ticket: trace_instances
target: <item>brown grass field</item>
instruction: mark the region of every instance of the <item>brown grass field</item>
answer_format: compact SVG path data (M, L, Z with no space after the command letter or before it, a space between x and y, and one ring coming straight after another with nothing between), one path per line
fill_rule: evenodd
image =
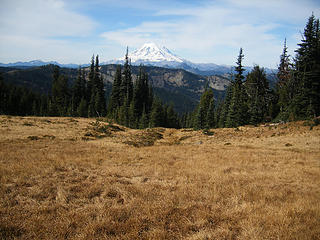
M305 121L285 124L241 127L237 129L212 129L213 135L207 135L200 131L157 128L144 130L133 130L92 119L70 118L13 117L0 115L0 239L188 239L192 240L217 239L320 239L320 125L312 127Z

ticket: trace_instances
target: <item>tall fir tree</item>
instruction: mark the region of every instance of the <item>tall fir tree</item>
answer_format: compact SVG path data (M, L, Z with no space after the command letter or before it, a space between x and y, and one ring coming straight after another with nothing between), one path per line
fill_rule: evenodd
M122 103L121 100L121 88L122 78L121 67L119 64L116 69L115 75L112 87L111 94L109 100L108 108L109 116L112 118L117 118L117 113Z
M88 117L92 117L96 116L95 110L94 107L95 99L95 95L92 93L95 92L94 85L94 81L95 73L94 75L95 69L95 58L93 54L91 61L91 63L89 71L87 86L87 94L88 112Z
M126 53L125 57L125 61L123 69L123 78L121 84L121 91L122 95L121 98L123 103L126 102L129 107L133 97L133 84L131 72L131 66L129 62L128 51L128 47Z
M73 115L78 115L78 111L77 111L81 101L86 99L86 83L84 77L84 70L80 67L79 67L78 71L78 75L73 85L72 94L72 107Z
M94 68L95 64L94 60L94 54L91 59L91 62L89 70L87 85L87 94L86 98L88 102L89 102L91 98L93 85L94 77Z
M249 116L248 121L251 124L257 124L261 122L266 121L269 114L270 95L270 91L268 81L264 69L256 65L253 69L247 76L245 86L247 95L248 111Z
M304 31L303 38L300 44L298 44L299 47L296 51L297 55L296 56L294 76L292 80L295 87L294 95L289 107L290 120L314 117L320 115L320 63L319 46L320 42L319 31L319 19L315 19L313 13L309 18Z
M194 124L196 129L204 129L209 127L214 126L214 108L213 91L210 89L206 88L200 99L199 105L198 105L195 118L195 124ZM210 107L210 112L209 114L209 109ZM212 103L211 107L210 106Z
M102 75L100 71L99 61L99 57L97 54L96 59L95 65L94 80L94 89L92 92L92 93L95 97L94 108L97 116L102 117L100 116L105 116L106 112L106 106L104 86L103 79Z
M132 114L135 119L140 119L142 115L144 109L146 113L149 112L150 108L148 99L149 97L149 91L148 76L145 72L142 66L140 66L139 71L139 73L136 82L134 86L133 95L133 101L132 99L133 105L133 110Z
M283 52L280 56L280 63L278 68L277 79L276 90L276 94L278 98L279 118L279 119L286 120L288 117L288 106L292 99L293 94L291 93L294 88L291 86L292 70L292 65L290 61L290 57L288 54L288 49L286 43L286 38L285 40L283 50Z
M212 97L209 104L207 112L206 121L206 128L210 129L216 127L215 111L215 107L214 98Z
M228 127L235 127L246 124L247 122L247 117L248 119L247 110L247 102L245 90L243 86L243 82L244 76L243 77L244 69L242 63L244 57L242 48L240 48L239 55L236 63L237 65L235 69L236 73L234 82L232 85L232 93L226 123L227 128Z
M155 98L153 102L151 111L150 116L150 124L149 122L150 127L163 127L164 125L164 117L163 108L160 99L156 98Z
M66 116L70 101L70 91L68 85L68 80L66 76L62 75L60 75L56 81L54 81L52 88L52 105L54 106L53 110L58 112L54 112L51 114L58 116Z
M171 128L179 128L180 126L177 114L175 112L173 106L173 104L171 103L166 110L166 127Z

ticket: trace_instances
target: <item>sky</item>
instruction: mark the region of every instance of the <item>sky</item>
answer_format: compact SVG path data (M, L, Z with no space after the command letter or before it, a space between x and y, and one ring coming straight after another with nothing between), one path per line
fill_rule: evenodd
M61 63L85 64L89 62L93 54L99 54L100 62L123 57L127 46L131 52L147 42L154 42L160 46L165 46L177 55L183 58L196 63L212 63L230 65L234 65L238 56L240 47L244 50L244 65L250 66L256 64L270 68L276 68L283 48L284 39L286 38L289 52L293 57L297 44L301 41L304 28L309 17L313 12L316 18L320 18L320 1L314 0L143 0L0 0L0 62L5 63L40 59L44 61L57 61Z

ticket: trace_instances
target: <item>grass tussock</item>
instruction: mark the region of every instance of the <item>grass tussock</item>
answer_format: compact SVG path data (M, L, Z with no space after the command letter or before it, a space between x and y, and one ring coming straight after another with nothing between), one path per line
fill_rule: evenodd
M177 130L160 128L141 130L133 130L99 121L77 118L56 118L14 117L0 116L0 239L209 239L320 239L320 164L320 126L316 124L310 132L310 125L299 122L278 125L252 126L239 127L238 129L214 129L214 135L188 129ZM83 141L82 137L86 137L91 141ZM85 136L89 131L93 136Z

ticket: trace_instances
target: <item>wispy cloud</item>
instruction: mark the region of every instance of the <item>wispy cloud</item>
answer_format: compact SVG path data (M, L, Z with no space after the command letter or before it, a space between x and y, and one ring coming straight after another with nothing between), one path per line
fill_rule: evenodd
M63 55L71 54L75 54L74 48L78 44L73 41L64 40L67 38L82 38L88 36L94 29L97 23L88 17L69 10L67 8L64 2L59 0L49 0L45 1L39 0L17 0L13 1L9 0L5 0L1 2L0 19L0 48L2 57L8 60L17 58L17 54L22 59L32 59L35 55L42 59L58 57L60 60ZM79 48L77 52L83 52Z
M109 41L114 41L127 46L138 47L146 41L152 40L165 45L180 52L185 52L191 48L195 53L190 56L193 60L231 64L230 63L234 61L230 59L230 51L233 50L235 56L240 47L245 48L246 60L246 64L258 63L269 67L273 67L277 64L283 41L285 37L291 38L293 29L286 29L288 33L281 32L281 28L288 27L288 22L298 23L305 22L307 17L311 14L314 6L313 2L290 1L288 0L278 1L272 0L265 3L261 1L251 0L238 1L234 0L226 1L209 1L205 2L200 6L187 7L182 9L173 7L160 10L154 13L155 16L162 17L162 19L157 21L145 21L135 27L106 32L101 35ZM174 16L178 18L172 20L165 20L169 16Z
M319 17L320 11L320 3L315 0L270 0L266 1L254 0L161 0L90 0L2 0L0 11L0 62L5 62L23 60L31 60L37 58L67 62L83 63L88 61L92 53L98 53L104 57L102 61L119 57L123 54L127 45L131 48L137 48L147 41L152 41L166 46L182 57L195 62L212 62L220 64L233 64L236 58L240 47L244 47L245 59L245 64L251 65L255 63L274 68L278 62L284 38L287 37L288 46L292 54L300 38L299 31L303 31L307 19L313 11L315 16Z
M87 17L71 11L66 8L64 2L59 0L48 0L44 1L40 0L17 0L13 1L9 0L5 0L0 4L2 5L1 9L0 30L2 34L8 34L48 37L75 36L84 36L91 32L96 23Z

